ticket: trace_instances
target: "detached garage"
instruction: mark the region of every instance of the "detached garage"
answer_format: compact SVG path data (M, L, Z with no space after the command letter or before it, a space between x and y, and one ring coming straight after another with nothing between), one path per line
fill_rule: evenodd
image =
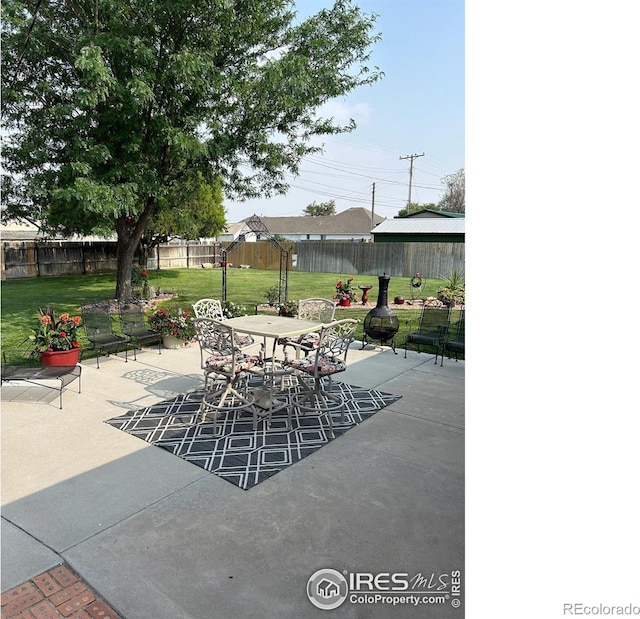
M465 221L464 217L449 218L449 217L441 218L396 218L383 221L371 231L375 243L403 242L436 243L465 243Z

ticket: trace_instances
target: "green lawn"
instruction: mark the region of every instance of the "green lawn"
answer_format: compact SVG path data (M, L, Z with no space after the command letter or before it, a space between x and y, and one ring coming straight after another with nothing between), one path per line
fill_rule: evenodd
M87 275L3 281L1 291L1 311L2 349L15 348L30 335L38 320L38 308L51 304L58 315L64 312L77 314L82 304L115 298L115 275ZM222 271L218 269L164 269L149 273L149 283L156 291L176 294L174 298L160 302L160 306L171 309L188 308L200 298L207 297L220 299L222 295ZM229 269L227 273L227 299L238 304L265 305L267 288L278 284L278 272L252 269ZM290 300L312 297L330 298L334 295L336 281L352 274L346 273L342 275L293 271L289 273L288 286ZM416 325L419 314L419 309L398 310L400 329L396 339L398 348L403 348L406 334L410 331L409 321ZM410 278L391 277L388 295L390 303L398 294L411 301ZM348 309L336 308L336 318L354 317L361 320L356 336L358 340L362 338L362 322L369 309L353 307ZM356 276L354 286L372 284L373 288L368 293L372 302L377 301L378 285L377 276ZM441 279L425 280L421 297L434 296L442 284ZM89 346L83 335L80 341L83 346Z

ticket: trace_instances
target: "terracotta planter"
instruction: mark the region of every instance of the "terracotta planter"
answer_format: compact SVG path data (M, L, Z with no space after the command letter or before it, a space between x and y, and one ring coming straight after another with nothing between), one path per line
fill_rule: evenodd
M344 300L339 300L339 305L345 307L347 307L351 305L351 301L348 299Z
M74 366L78 364L81 348L74 348L66 351L46 351L40 353L40 363L44 366Z

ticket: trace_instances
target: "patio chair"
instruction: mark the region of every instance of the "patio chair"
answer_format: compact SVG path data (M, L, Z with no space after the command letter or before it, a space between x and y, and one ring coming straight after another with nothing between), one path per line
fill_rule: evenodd
M320 322L327 324L334 321L335 310L336 306L334 301L324 298L308 298L299 301L297 318ZM287 357L287 347L291 347L296 349L296 356L299 357L301 351L306 356L317 346L320 336L319 332L314 332L294 337L280 338L277 344L282 345L285 358Z
M254 430L257 426L257 412L254 406L255 398L248 392L246 376L249 369L260 362L258 355L245 355L235 344L234 329L223 322L208 318L195 318L193 321L201 355L201 365L205 378L205 393L199 410L202 414L202 423L208 413L213 413L213 434L216 435L217 418L219 413L227 413L232 411L252 409L254 418ZM212 374L224 379L224 387L207 389L209 378Z
M97 368L99 369L99 358L103 353L108 357L112 352L116 353L124 349L125 354L125 362L128 362L128 349L131 339L126 335L116 333L114 329L114 320L111 312L99 311L92 311L83 306L81 310L86 336L91 344L89 350L94 350L98 353L96 357Z
M421 345L435 349L436 356L433 364L437 363L437 357L443 353L444 343L449 325L450 317L450 308L434 308L427 305L423 305L418 324L417 330L407 334L405 342L405 359L407 356L407 348L409 343L413 343L417 345L419 354L421 351Z
M194 316L197 318L211 318L222 322L225 318L223 311L221 302L217 299L203 298L193 304Z
M444 344L444 351L448 353L448 357L451 358L451 353L455 354L455 358L457 363L459 354L464 354L465 350L465 309L460 310L458 322L450 325L448 334L452 336L451 338L447 337ZM441 366L443 363L443 356L441 360Z
M136 348L155 343L158 343L158 353L161 354L162 348L162 334L155 330L148 327L147 319L141 307L136 304L119 304L119 311L120 323L122 332L125 336L129 337L133 345L134 357L137 361Z
M31 341L27 339L20 344L18 349L2 349L1 382L11 384L15 382L23 383L28 387L35 387L55 390L59 391L59 408L63 409L63 392L65 387L77 379L78 383L78 393L81 393L81 375L82 369L80 365L70 366L51 366L41 365L38 356L38 352L34 349Z
M310 411L327 416L330 428L331 436L335 438L332 416L335 412L341 412L341 422L344 422L345 403L343 397L333 392L331 378L334 374L345 371L347 367L347 357L350 345L354 340L354 333L359 321L354 319L343 319L323 325L319 335L319 340L315 350L304 357L285 361L283 365L291 367L313 379L313 384L308 386L305 382L299 382L305 390L300 394L292 396L292 404L304 414Z
M195 318L209 318L220 321L224 321L226 318L220 300L209 298L202 298L192 305L194 312ZM245 348L255 343L255 341L253 337L247 334L241 334L235 333L236 343L239 348Z

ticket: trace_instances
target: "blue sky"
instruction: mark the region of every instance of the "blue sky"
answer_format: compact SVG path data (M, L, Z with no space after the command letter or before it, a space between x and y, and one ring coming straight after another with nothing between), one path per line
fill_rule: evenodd
M286 196L248 201L243 203L225 202L228 221L234 222L254 214L269 216L299 216L308 204L335 200L337 212L358 206L371 209L373 183L375 183L375 213L389 219L406 206L409 190L409 161L399 158L412 154L425 154L415 159L411 198L414 203L438 202L442 194L442 177L464 167L464 2L460 0L360 0L356 2L365 13L377 13L377 29L383 39L374 47L371 64L379 67L386 75L375 84L357 89L346 98L332 101L325 111L341 120L354 119L358 126L354 132L325 138L325 154L310 157L304 162L297 178L290 177L291 188ZM301 0L298 4L299 15L311 14L331 5L330 0Z

